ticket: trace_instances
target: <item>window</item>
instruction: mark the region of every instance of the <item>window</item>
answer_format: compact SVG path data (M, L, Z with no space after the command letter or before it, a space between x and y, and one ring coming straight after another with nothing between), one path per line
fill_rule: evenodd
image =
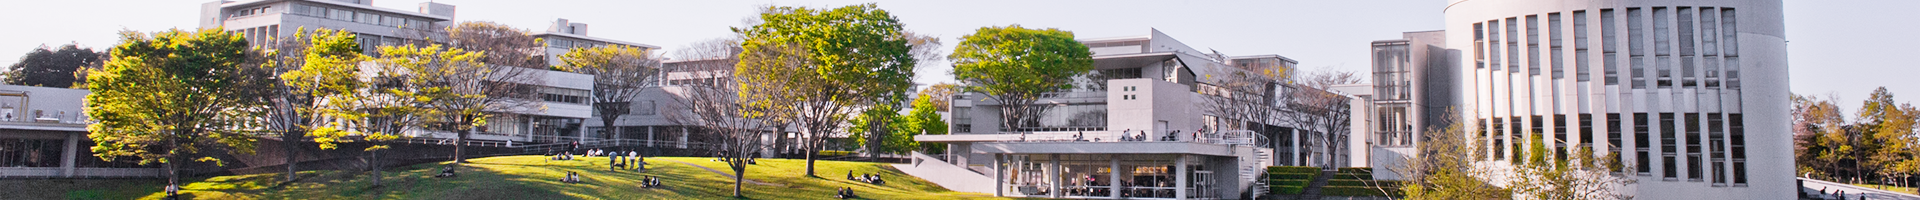
M1540 40L1538 26L1538 17L1535 15L1530 15L1525 17L1526 23L1527 44L1528 68L1529 75L1541 75L1540 62L1540 56L1541 50L1539 46Z
M1700 42L1700 48L1703 55L1708 57L1704 61L1704 84L1706 88L1720 88L1721 84L1720 73L1720 60L1713 57L1719 55L1718 30L1717 17L1718 19L1717 9L1709 7L1704 7L1699 9ZM1723 183L1725 182L1716 179L1716 183Z
M1608 127L1608 148L1611 153L1611 159L1616 163L1622 163L1621 157L1624 156L1621 149L1626 147L1621 145L1622 141L1622 122L1620 114L1616 113L1608 113L1606 123ZM1626 171L1631 169L1622 169Z
M1654 7L1652 15L1653 25L1654 51L1656 58L1654 62L1656 69L1655 73L1656 77L1655 85L1659 88L1671 88L1673 84L1672 64L1671 59L1672 51L1671 46L1674 39L1669 34L1672 30L1670 21L1671 15L1667 7Z
M1687 160L1688 180L1696 182L1702 181L1702 156L1700 136L1700 122L1698 113L1684 113L1685 129L1685 137Z
M1486 68L1485 47L1485 31L1482 23L1475 23L1472 25L1474 28L1474 47L1473 51L1476 69L1482 69Z
M1706 126L1709 137L1709 152L1708 152L1711 162L1712 185L1717 187L1726 185L1725 172L1725 148L1724 141L1723 116L1719 113L1709 113Z
M1742 114L1728 114L1729 132L1729 136L1731 149L1730 153L1732 158L1734 174L1734 187L1743 187L1747 186L1747 181L1745 159L1744 136L1744 122Z
M1677 40L1679 44L1681 59L1680 85L1685 88L1693 88L1697 87L1697 79L1695 75L1696 70L1694 61L1695 59L1695 35L1693 27L1694 23L1693 12L1689 7L1678 7L1676 14L1678 21L1677 27L1678 35Z
M64 140L58 139L32 139L10 138L0 138L0 166L9 167L61 167L64 144ZM89 160L99 160L98 158L88 159ZM91 158L90 155L84 158Z
M1638 172L1640 176L1650 176L1651 172L1652 161L1650 155L1650 149L1651 143L1650 139L1649 118L1648 113L1634 113L1635 129L1635 142L1637 157L1637 161L1635 164L1639 168Z
M1617 63L1618 59L1616 52L1617 45L1616 24L1613 9L1601 9L1600 14L1602 49L1603 58L1602 62L1604 73L1605 85L1618 85L1619 80ZM1579 31L1583 33L1586 31Z
M332 11L332 13L328 15L329 20L330 19L344 21L353 21L354 17L354 12L349 10L333 9L328 9Z
M1549 49L1550 65L1553 79L1563 79L1565 75L1564 70L1564 59L1562 47L1563 42L1561 28L1561 13L1549 13L1548 20Z
M657 105L655 101L651 100L642 100L644 101L639 101L634 112L640 115L657 115Z
M1735 10L1732 8L1722 8L1720 15L1721 15L1720 22L1721 23L1720 32L1723 37L1720 41L1724 46L1722 53L1726 59L1725 64L1725 87L1729 89L1736 89L1740 88L1740 82L1738 74L1739 67L1737 31ZM1736 180L1743 180L1744 176L1736 176ZM1743 182L1736 185L1743 185Z
M1579 114L1579 142L1582 146L1586 146L1590 147L1593 142L1593 123L1594 119L1592 114Z
M1519 66L1517 62L1519 59L1519 36L1517 18L1506 18L1506 30L1507 55L1507 61L1506 63L1510 73L1519 73Z
M1507 159L1504 149L1506 148L1504 142L1508 136L1506 129L1506 121L1502 118L1493 118L1491 122L1494 136L1491 138L1493 143L1492 147L1493 151L1492 155L1501 159Z
M1572 21L1574 28L1574 60L1576 81L1591 81L1588 60L1588 38L1587 19L1585 11L1574 11L1572 14Z
M1628 8L1627 13L1628 43L1631 84L1633 89L1642 89L1646 88L1645 74L1646 60L1645 56L1646 52L1645 48L1646 32L1644 29L1645 13L1639 8Z
M1678 174L1677 161L1677 147L1675 121L1674 113L1660 113L1661 147L1661 152L1663 164L1663 180L1670 181L1677 180Z
M1493 71L1499 71L1503 70L1502 55L1500 51L1502 39L1500 26L1501 22L1498 20L1493 20L1488 22L1489 36L1491 42L1488 43L1488 51L1490 63Z

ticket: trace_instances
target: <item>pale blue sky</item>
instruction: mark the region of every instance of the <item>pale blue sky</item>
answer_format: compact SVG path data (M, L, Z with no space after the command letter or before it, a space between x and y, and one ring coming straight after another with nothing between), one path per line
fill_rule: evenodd
M1242 1L1040 1L1028 0L920 1L826 0L822 1L582 0L436 0L458 6L457 20L493 21L536 31L544 30L556 17L591 25L591 36L656 45L672 50L692 42L729 35L729 28L754 13L756 5L782 5L823 7L875 2L901 19L909 30L942 37L949 51L958 38L979 27L1018 24L1032 28L1050 27L1073 31L1080 38L1095 38L1146 35L1149 28L1156 28L1195 48L1216 50L1229 55L1276 54L1299 60L1304 68L1330 67L1365 72L1368 66L1368 43L1373 40L1398 39L1401 32L1441 29L1444 0ZM1920 55L1920 40L1912 39L1920 28L1907 22L1919 18L1920 0L1786 0L1786 21L1793 92L1804 94L1838 94L1844 106L1853 108L1876 86L1888 86L1902 102L1911 101L1920 94L1920 65L1896 60ZM0 11L0 27L9 27L0 39L0 64L12 64L26 52L42 44L56 45L74 42L101 50L115 43L115 32L124 29L150 32L173 28L194 28L201 0L153 0L123 1L61 0L8 2ZM920 70L919 83L953 82L947 67ZM421 0L375 0L374 6L415 11Z

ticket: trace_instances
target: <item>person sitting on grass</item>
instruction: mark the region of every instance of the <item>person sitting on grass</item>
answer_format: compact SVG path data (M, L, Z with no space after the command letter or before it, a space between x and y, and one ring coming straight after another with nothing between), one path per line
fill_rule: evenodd
M850 169L846 177L847 180L858 180L855 175Z
M444 167L439 174L438 174L433 177L439 178L452 177L456 175L454 172L454 167L450 165L445 167Z
M570 171L568 171L566 176L560 180L562 181L560 182L567 183L579 183L581 182L579 176L576 172Z
M171 200L179 199L178 195L179 187L175 183L170 180L168 185L164 188L166 196L162 199Z
M854 194L853 190L849 187L844 187L836 191L836 198L845 199L859 198L858 197L858 196Z

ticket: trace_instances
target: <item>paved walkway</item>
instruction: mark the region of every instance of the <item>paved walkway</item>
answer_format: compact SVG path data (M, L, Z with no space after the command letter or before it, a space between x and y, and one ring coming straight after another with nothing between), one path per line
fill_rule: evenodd
M721 175L729 179L733 179L735 178L732 174L718 170L691 163L675 160L668 160L681 163L691 166L707 170L714 173ZM779 186L776 184L766 183L749 179L741 179L747 183L759 185L774 186ZM666 160L664 159L655 159L658 160Z

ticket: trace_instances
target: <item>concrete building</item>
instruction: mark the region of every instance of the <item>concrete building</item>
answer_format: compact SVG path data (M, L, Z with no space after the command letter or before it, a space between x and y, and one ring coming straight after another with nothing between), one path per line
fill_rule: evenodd
M1459 73L1456 68L1458 50L1448 49L1444 40L1445 31L1428 31L1406 32L1402 39L1372 41L1370 45L1372 54L1371 83L1365 84L1336 86L1334 90L1349 94L1365 100L1355 102L1353 134L1368 137L1364 145L1358 144L1369 157L1367 166L1387 168L1404 165L1403 160L1411 155L1426 131L1444 127L1455 121L1450 114L1452 109L1459 109ZM1375 177L1385 179L1398 179L1398 175L1386 170L1376 170Z
M244 34L251 44L269 44L273 38L288 38L301 28L309 30L323 28L348 31L356 34L367 55L378 57L377 47L420 42L424 39L444 34L445 28L454 24L456 6L433 2L420 3L417 11L374 7L371 0L252 0L248 1L218 1L202 4L200 28L222 28ZM512 66L527 69L526 77L511 81L537 86L540 102L518 108L507 108L500 111L507 114L494 116L489 121L510 123L493 123L472 135L471 140L505 142L538 142L545 143L582 140L587 136L581 122L592 115L590 106L593 75L545 70L550 66ZM562 19L545 33L536 33L535 37L548 40L546 51L549 63L560 62L553 57L565 53L569 48L607 45L625 45L655 49L660 48L656 46L586 36L586 25L581 23L569 23ZM417 131L408 134L415 137L440 138L454 138L454 133L438 131Z
M1792 197L1796 191L1789 126L1786 49L1781 1L1676 0L1672 1L1603 0L1590 1L1452 0L1446 9L1445 42L1466 52L1458 63L1464 87L1465 116L1480 138L1486 139L1484 163L1503 166L1520 157L1531 138L1541 138L1558 158L1577 148L1591 148L1600 153L1613 153L1639 181L1625 190L1637 197L1655 199L1772 199Z
M1259 115L1245 121L1218 117L1206 108L1209 97L1224 96L1246 97L1257 109L1282 110L1292 103L1277 97L1297 92L1326 93L1279 82L1274 72L1290 72L1297 62L1277 55L1229 57L1201 52L1154 29L1146 36L1080 40L1093 51L1094 69L1089 75L1074 78L1076 88L1045 94L1037 103L1054 105L1038 118L1015 126L1002 125L998 117L1000 104L980 94L957 94L951 102L950 135L916 135L915 141L949 144L949 155L914 154L914 164L901 166L903 171L958 191L979 192L1011 197L1173 199L1239 198L1245 192L1258 193L1267 189L1254 179L1269 165L1348 165L1344 151L1328 157L1321 138L1344 138L1345 130L1323 130L1286 124L1281 115ZM1226 91L1216 84L1231 74L1260 74L1254 91Z
M86 126L91 123L83 113L83 98L91 92L85 90L11 85L0 85L0 178L24 177L57 178L102 177L158 177L162 173L157 167L140 165L136 162L125 159L109 162L94 156L90 150L95 142L88 138Z

